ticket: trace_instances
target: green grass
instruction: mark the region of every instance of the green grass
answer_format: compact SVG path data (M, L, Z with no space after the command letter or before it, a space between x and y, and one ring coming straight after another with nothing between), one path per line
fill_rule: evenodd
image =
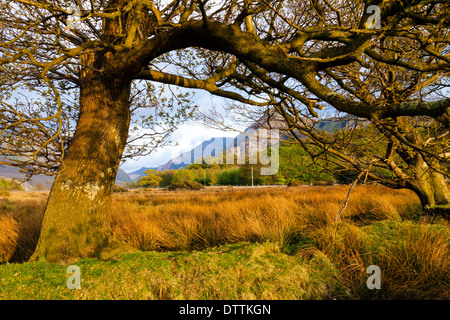
M432 224L409 221L379 221L361 228L345 222L340 224L336 227L332 226L318 230L313 237L316 241L312 244L313 248L321 250L339 270L339 275L344 285L350 289L354 297L360 299L450 299L450 230L445 222ZM381 270L381 290L368 290L366 285L367 275L366 270L369 265L378 265Z
M6 264L0 266L0 299L161 299L320 299L349 298L347 291L337 279L337 271L325 256L320 253L309 259L284 253L277 245L268 242L260 244L241 243L222 246L202 251L181 252L157 252L151 251L124 255L117 259L106 261L91 259L82 260L75 263L81 269L81 289L67 289L66 282L68 277L67 266L37 262L31 262L20 264Z
M450 299L450 231L446 222L422 223L411 221L390 221L384 220L361 227L345 222L320 228L306 238L283 247L271 242L257 243L243 242L210 248L200 251L169 251L163 252L149 251L123 255L110 260L90 259L81 260L75 263L81 270L81 290L71 290L67 288L67 266L39 262L13 263L0 265L0 299L87 299L92 300L115 299L137 300L142 299L209 299L245 300L278 299L293 300L312 299ZM371 265L377 265L381 268L382 290L368 290L366 284L367 277L366 268Z
M339 223L334 222L349 188L333 187L324 188L273 189L269 195L266 191L219 191L119 195L114 199L113 228L115 236L129 245L142 251L109 260L88 259L75 262L81 269L81 290L70 290L66 288L67 266L33 262L26 262L33 251L39 235L45 196L27 194L25 198L15 194L0 202L0 258L11 263L0 265L0 299L288 299L450 299L450 230L448 220L438 216L424 216L418 200L406 192L394 191L371 186L357 188ZM366 282L369 276L366 271L371 264L381 268L381 290L368 290Z
M446 209L450 209L450 204L447 204L443 205L435 205L430 208L437 208Z

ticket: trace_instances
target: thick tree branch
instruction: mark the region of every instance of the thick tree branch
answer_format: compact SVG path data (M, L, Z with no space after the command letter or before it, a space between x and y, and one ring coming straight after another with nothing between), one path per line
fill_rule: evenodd
M260 102L246 98L239 94L235 92L231 91L223 90L218 87L215 82L219 80L216 76L205 80L193 79L188 78L177 75L162 72L153 70L143 70L135 76L135 79L148 80L168 84L180 86L185 88L198 89L202 89L207 91L214 95L252 105L259 106L266 106L274 103L274 101Z

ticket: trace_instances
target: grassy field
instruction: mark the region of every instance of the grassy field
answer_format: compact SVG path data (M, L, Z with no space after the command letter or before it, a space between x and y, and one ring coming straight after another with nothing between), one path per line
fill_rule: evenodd
M76 262L81 271L81 290L69 290L66 286L67 266L26 261L32 253L38 237L47 193L12 193L7 197L0 197L0 263L0 299L450 299L450 230L448 222L443 219L423 217L418 199L410 191L389 189L379 186L358 186L351 194L349 204L338 222L334 220L343 206L349 186L313 186L309 187L239 188L207 189L199 191L169 192L165 191L129 192L114 195L111 225L116 238L139 250L110 260L88 259ZM366 270L372 264L381 268L381 290L368 290L366 283L368 276Z

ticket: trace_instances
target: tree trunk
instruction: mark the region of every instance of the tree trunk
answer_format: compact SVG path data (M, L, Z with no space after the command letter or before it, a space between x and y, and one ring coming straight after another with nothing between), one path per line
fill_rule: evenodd
M436 205L444 205L450 203L450 192L445 182L443 175L436 172L429 174L425 177L421 178L417 183L418 187L414 190L419 197L423 208L430 207Z
M109 218L110 208L111 191L125 146L128 134L130 120L129 105L130 83L122 80L106 80L101 77L89 77L89 81L82 81L80 93L80 114L73 140L62 162L52 187L44 214L44 218L41 232L37 247L30 260L42 260L53 262L70 263L80 258L91 257L100 257L104 254L111 251L116 245L112 237Z
M443 175L429 168L429 167L420 155L417 154L415 164L415 180L412 184L414 188L410 188L419 196L423 209L435 205L444 205L450 203L450 191L446 184L445 179Z

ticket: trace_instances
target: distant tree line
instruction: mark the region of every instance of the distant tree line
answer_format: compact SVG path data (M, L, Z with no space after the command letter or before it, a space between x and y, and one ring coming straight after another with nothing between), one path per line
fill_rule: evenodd
M231 164L219 164L215 162L211 164L203 159L201 163L197 163L191 164L185 168L182 167L177 170L158 171L151 169L145 171L143 176L133 182L126 185L129 188L144 188L169 187L173 184L181 184L192 181L204 186L240 186L263 185L283 185L348 183L354 180L352 172L342 172L330 169L328 163L327 166L319 160L314 160L297 144L292 144L288 142L284 142L279 147L279 171L274 175L261 175L261 164L250 164L249 161L241 165Z
M1 178L0 181L0 191L23 191L24 189L17 180L8 180L4 178Z

